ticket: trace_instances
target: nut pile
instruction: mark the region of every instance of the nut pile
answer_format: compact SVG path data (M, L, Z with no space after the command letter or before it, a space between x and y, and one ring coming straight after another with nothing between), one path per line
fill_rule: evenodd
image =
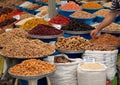
M111 24L103 29L103 30L114 31L120 31L120 25L115 23L113 23Z
M54 63L67 63L72 62L72 61L63 56L56 56L54 59Z
M1 34L0 35L0 47L2 47L10 42L15 39L23 38L27 38L28 37L28 33L21 29L18 28L7 32L5 32Z
M94 16L90 13L83 11L77 11L72 14L71 15L72 17L77 18L93 18Z
M112 6L112 2L107 2L109 3L105 3L104 6L107 7L111 7Z
M105 17L109 14L110 10L108 9L103 9L99 10L93 14L97 15L95 16L101 16Z
M23 76L37 76L45 74L47 74L54 71L55 70L55 66L49 63L39 60L33 59L29 59L31 60L26 60L21 63L16 65L9 69L9 73L14 74L12 75Z
M90 42L95 45L106 46L120 46L120 39L119 38L114 36L110 34L104 34L95 39L91 39Z
M75 51L80 50L84 50L90 45L89 41L88 41L82 37L78 36L73 36L68 38L60 37L59 37L55 45L56 45L56 49L63 50L68 50L73 51L71 50Z
M20 20L22 20L26 18L32 17L35 16L31 14L26 12L23 12L21 16L20 14Z
M94 45L92 44L86 48L86 50L90 50L101 51L111 51L116 50L116 48L111 46L107 46L99 45Z
M45 43L39 40L30 40L26 39L22 40L24 39L20 39L18 40L14 40L9 44L8 44L4 47L3 48L1 51L1 53L5 56L15 58L37 58L45 56L47 56L54 53L55 49L56 48L52 45L47 43Z
M28 1L25 2L20 5L20 6L24 8L27 8L33 10L37 9L42 6L40 6L40 5L32 3Z
M37 11L48 10L48 6L43 6L39 8L35 11Z

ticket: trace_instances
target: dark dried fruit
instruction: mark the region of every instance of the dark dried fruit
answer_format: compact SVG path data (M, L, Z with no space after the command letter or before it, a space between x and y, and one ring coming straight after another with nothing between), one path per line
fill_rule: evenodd
M73 31L87 31L95 29L95 28L84 23L79 21L80 20L71 20L71 22L66 26L64 26L60 29L64 30Z

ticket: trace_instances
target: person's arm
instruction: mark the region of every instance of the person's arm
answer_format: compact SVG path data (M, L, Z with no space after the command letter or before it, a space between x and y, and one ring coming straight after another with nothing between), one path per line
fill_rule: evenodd
M99 25L96 29L96 30L100 31L101 30L105 27L112 23L112 22L116 15L115 11L114 13L109 13L105 18Z
M90 35L91 35L92 38L96 38L96 36L102 29L110 24L111 24L117 13L118 12L110 12L105 18L97 27L96 29L92 30Z

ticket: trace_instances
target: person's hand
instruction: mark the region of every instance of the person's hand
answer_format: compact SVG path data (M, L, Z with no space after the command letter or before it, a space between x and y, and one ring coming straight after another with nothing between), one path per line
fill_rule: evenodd
M97 34L100 32L96 29L92 30L90 34L93 39L97 37Z

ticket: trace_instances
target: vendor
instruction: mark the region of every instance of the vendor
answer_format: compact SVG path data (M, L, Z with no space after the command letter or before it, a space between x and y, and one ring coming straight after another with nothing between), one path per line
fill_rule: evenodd
M98 27L95 28L97 29L92 30L90 34L92 38L96 38L97 34L105 27L112 23L113 20L117 14L120 14L120 0L113 0L112 2L111 11L110 12L105 18L98 26Z

